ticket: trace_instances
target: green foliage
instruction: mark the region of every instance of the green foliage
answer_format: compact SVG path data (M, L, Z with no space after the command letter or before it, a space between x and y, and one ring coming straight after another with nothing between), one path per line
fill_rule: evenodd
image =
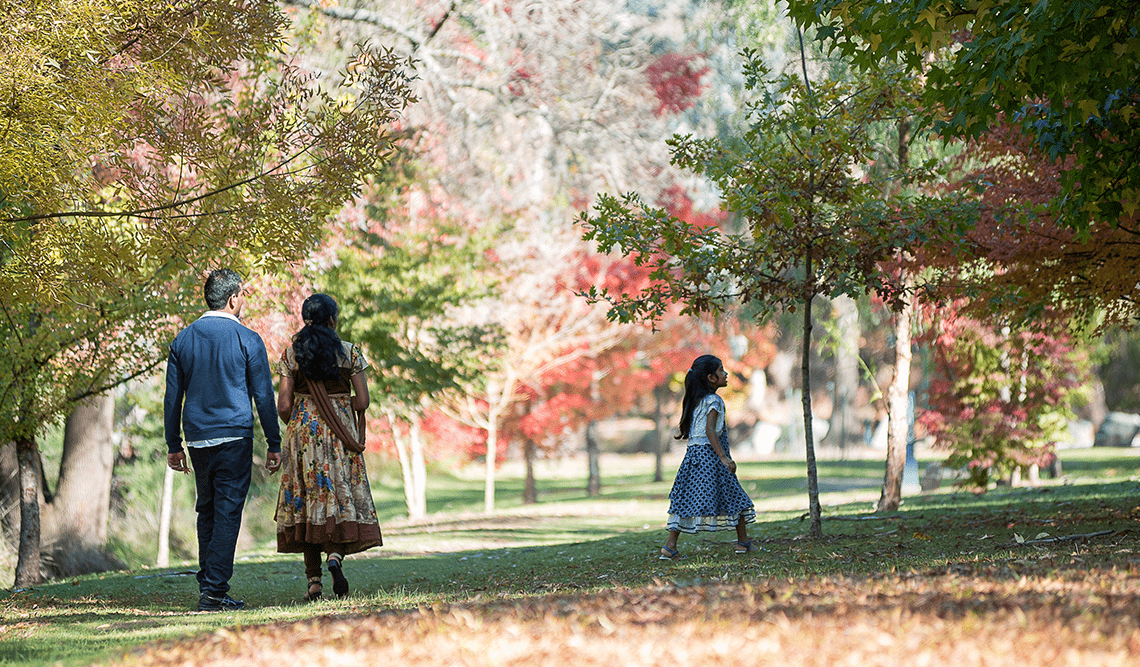
M190 307L200 311L200 284L183 273L171 274L169 267L151 280L103 295L96 304L68 300L42 304L6 301L0 304L0 398L0 441L31 437L46 423L65 413L73 402L101 393L130 378L146 374L165 358L165 347L178 328L175 317Z
M819 38L831 43L869 73L886 63L900 62L925 79L923 98L927 110L945 135L974 137L994 126L1001 115L1020 124L1051 158L1072 158L1072 169L1064 174L1062 192L1052 203L1063 211L1065 225L1084 230L1092 219L1114 223L1122 217L1135 215L1140 205L1140 166L1134 158L1140 148L1140 114L1137 109L1140 74L1140 14L1135 3L1118 0L1025 3L1015 0L977 0L955 1L821 0L789 3L789 13L800 25L816 27Z
M340 262L322 277L330 291L338 295L342 313L342 335L363 345L378 370L369 377L377 392L375 399L391 406L419 406L423 397L450 391L479 380L487 369L485 352L501 345L501 334L496 328L458 323L454 313L490 295L493 286L484 275L489 240L480 234L471 234L454 225L440 224L423 231L386 230L384 234L362 233L356 243L340 251Z
M910 111L905 82L885 77L856 82L827 81L811 86L790 74L771 79L754 52L745 52L747 88L757 97L749 104L750 124L741 135L723 140L679 136L670 140L674 163L710 179L721 191L722 207L733 214L740 233L726 234L717 229L692 225L644 204L637 195L600 196L594 216L582 216L587 239L596 240L604 253L619 249L650 270L651 287L635 295L590 291L591 299L609 299L613 317L624 321L662 316L671 302L682 302L686 313L718 311L738 302L750 303L763 318L783 308L794 310L818 295L858 294L875 290L891 301L900 295L900 285L879 264L923 239L932 211L946 209L939 202L916 195L886 203L882 198L883 184L866 177L863 170L873 152L871 127ZM924 173L904 166L889 177L906 182L922 180Z
M10 301L37 302L71 299L92 304L103 294L146 281L160 265L175 257L182 265L197 263L205 255L218 262L267 266L304 252L316 240L325 217L355 195L364 177L382 169L392 138L385 129L410 97L404 62L383 51L358 49L341 76L320 81L288 62L283 54L286 18L274 4L224 0L160 3L106 0L92 3L52 2L22 3L6 12L0 45L9 56L0 66L0 75L22 87L12 95L20 102L0 109L6 139L0 160L0 236L6 242L0 260L0 285Z

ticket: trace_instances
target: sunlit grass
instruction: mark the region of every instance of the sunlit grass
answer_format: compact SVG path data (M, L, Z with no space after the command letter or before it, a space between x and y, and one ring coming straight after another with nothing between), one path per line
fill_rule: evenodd
M749 527L759 551L740 557L732 554L731 533L681 537L680 548L686 559L674 562L657 560L674 461L661 482L653 482L651 457L605 458L602 497L591 499L585 495L584 467L575 462L540 469L538 506L521 505L522 476L507 465L498 486L501 511L491 518L482 514L482 481L477 474L436 475L429 486L429 519L419 522L387 519L384 524L386 547L347 559L345 567L355 592L347 599L302 604L305 581L299 556L275 554L269 542L242 553L235 567L232 592L251 608L234 614L191 613L197 595L192 562L56 581L25 591L0 593L0 665L78 665L118 658L132 646L213 632L222 628L294 621L319 616L406 609L488 598L512 598L672 583L737 582L836 574L868 577L894 571L938 572L953 567L989 568L996 577L1016 576L1045 567L1080 573L1132 563L1130 550L1097 541L1026 547L1016 540L1133 529L1138 511L1138 455L1130 450L1062 451L1066 477L1029 488L1000 488L978 497L946 485L936 494L907 497L900 512L888 516L872 515L870 500L876 497L883 463L877 459L820 462L821 482L837 483L825 507L824 540L804 540L807 524L800 519L807 501L801 461L742 461L740 479L758 500L758 522ZM402 514L402 493L398 486L373 484L378 502L390 518Z

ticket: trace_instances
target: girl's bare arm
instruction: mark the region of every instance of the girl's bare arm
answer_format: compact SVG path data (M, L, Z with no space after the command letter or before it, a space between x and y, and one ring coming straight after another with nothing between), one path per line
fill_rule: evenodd
M721 446L716 427L719 419L719 413L714 409L710 409L706 419L706 435L710 443L721 462L735 474L736 468L736 464L727 455Z

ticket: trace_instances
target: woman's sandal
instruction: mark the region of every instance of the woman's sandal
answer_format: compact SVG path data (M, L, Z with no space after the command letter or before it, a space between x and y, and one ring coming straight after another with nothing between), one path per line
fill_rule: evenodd
M306 595L302 598L305 602L314 602L318 600L322 597L322 578L318 576L308 578L308 587Z
M327 563L328 569L333 579L333 592L339 598L345 597L349 591L349 585L347 580L343 573L341 561L343 557L339 554L330 554Z
M659 557L660 560L678 560L684 558L677 549L666 546L662 546Z
M734 549L736 554L744 554L754 550L755 548L751 540L748 540L743 542L739 541L735 542Z

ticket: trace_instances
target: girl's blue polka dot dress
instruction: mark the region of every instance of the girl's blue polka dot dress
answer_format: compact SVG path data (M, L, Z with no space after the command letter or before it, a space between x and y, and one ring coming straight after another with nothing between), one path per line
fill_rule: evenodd
M735 476L718 458L712 446L706 443L690 443L679 467L670 495L669 515L665 529L691 534L701 531L734 530L742 514L749 524L755 521L755 509L752 501ZM714 393L704 397L694 412L690 433L704 432L706 417L714 407L721 416L725 414L723 400ZM726 424L722 424L718 434L720 444L725 453L730 456Z

